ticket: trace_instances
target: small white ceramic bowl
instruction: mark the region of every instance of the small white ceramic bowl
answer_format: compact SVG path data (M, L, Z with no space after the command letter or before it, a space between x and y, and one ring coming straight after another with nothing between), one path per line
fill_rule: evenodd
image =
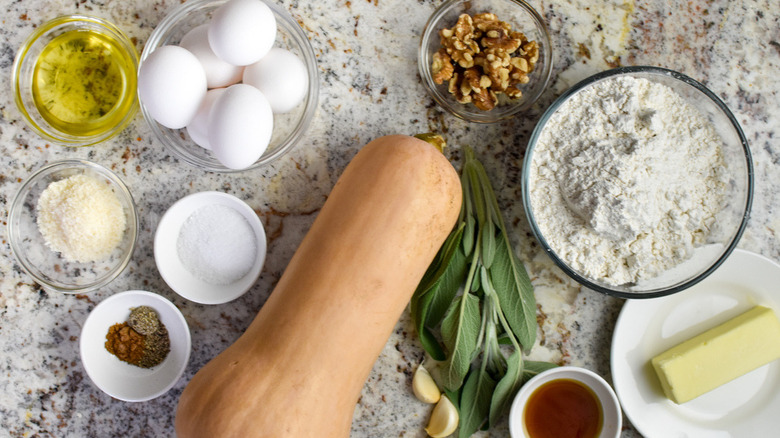
M253 209L243 201L234 196L225 193L211 191L191 194L174 203L163 216L158 225L155 236L154 249L155 261L160 274L169 287L184 298L202 304L222 304L238 298L252 287L260 275L265 259L267 242L265 232L261 221ZM252 267L242 278L228 285L212 284L197 277L187 270L178 255L177 243L182 225L196 210L209 205L222 205L233 208L245 218L255 232L257 258Z
M188 325L178 308L165 298L157 294L145 291L127 291L110 296L98 304L87 317L82 329L80 343L81 360L88 375L95 385L107 394L117 399L130 402L140 402L150 400L164 394L175 385L184 372L191 353L191 338ZM157 312L161 321L168 331L170 342L170 352L162 363L152 368L142 368L123 362L105 349L106 338L109 328L115 324L125 322L130 314L130 309L143 305L151 306Z
M570 366L552 368L537 375L524 384L514 399L510 412L509 421L510 434L514 438L533 438L528 435L524 422L524 414L529 398L538 388L547 383L559 379L576 380L592 390L598 399L602 408L603 420L599 438L620 438L622 423L622 412L616 394L610 385L599 375L587 369Z

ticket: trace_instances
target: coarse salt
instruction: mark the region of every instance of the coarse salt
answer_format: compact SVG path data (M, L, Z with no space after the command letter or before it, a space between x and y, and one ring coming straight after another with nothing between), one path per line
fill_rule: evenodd
M206 283L220 285L232 284L246 275L252 268L257 259L257 248L255 232L245 217L232 207L216 204L199 208L188 217L183 224L177 240L177 251L179 258L187 271Z

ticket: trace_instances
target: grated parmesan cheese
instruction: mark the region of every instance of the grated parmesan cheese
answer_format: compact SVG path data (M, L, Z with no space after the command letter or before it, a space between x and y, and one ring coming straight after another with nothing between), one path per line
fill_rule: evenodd
M61 253L62 257L68 261L85 262L95 261L107 258L119 244L122 238L126 223L126 218L120 201L108 185L93 177L81 174L72 176L49 184L39 198L37 208L38 213L37 225L49 248L54 251Z

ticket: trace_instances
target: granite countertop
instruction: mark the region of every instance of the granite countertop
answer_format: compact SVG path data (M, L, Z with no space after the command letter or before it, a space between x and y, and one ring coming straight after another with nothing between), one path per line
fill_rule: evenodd
M531 238L520 201L520 169L528 136L544 109L569 86L596 72L620 65L653 65L678 70L704 83L731 108L750 142L755 168L755 195L750 223L738 246L780 261L780 199L772 182L780 181L779 115L780 87L780 3L768 0L531 1L548 23L554 47L554 69L551 84L534 108L512 120L490 125L469 124L441 111L426 94L417 75L417 43L427 18L442 1L416 0L318 1L276 0L305 28L318 58L321 89L319 108L310 129L292 152L262 169L230 175L205 172L173 158L154 137L139 113L122 135L95 147L71 149L46 142L26 126L9 90L14 53L35 27L59 14L94 13L110 19L131 36L139 52L157 23L180 1L0 0L2 19L0 47L0 205L5 223L8 207L21 182L45 163L71 158L87 159L111 168L127 183L137 202L140 219L139 241L130 265L121 277L97 292L76 296L48 293L23 272L12 255L4 231L0 257L0 430L12 437L47 436L172 436L174 412L180 393L193 374L240 335L263 304L347 162L365 142L388 133L444 132L456 156L460 145L472 145L488 167L520 254L536 285L541 330L531 358L587 367L610 380L610 342L616 319L624 301L582 289L557 269ZM199 305L177 296L160 278L153 259L153 235L162 214L172 203L189 193L215 189L238 196L259 212L269 236L269 251L261 278L249 292L232 303L213 306ZM192 331L193 352L185 374L167 394L146 403L116 401L93 386L78 357L80 329L91 309L107 296L129 289L150 290L168 298L181 309ZM411 392L411 374L424 355L405 312L377 362L357 405L352 429L354 437L421 437L431 408L416 401ZM623 437L640 435L626 422ZM504 423L490 436L509 436Z

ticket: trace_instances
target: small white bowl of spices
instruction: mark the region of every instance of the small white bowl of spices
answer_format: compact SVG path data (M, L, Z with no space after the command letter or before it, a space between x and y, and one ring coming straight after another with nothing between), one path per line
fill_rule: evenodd
M183 297L200 304L222 304L238 298L253 286L261 273L266 253L266 235L260 219L251 207L236 197L222 192L201 192L184 197L172 205L160 220L155 236L154 250L157 267L164 281L176 292Z
M24 271L47 290L68 293L85 293L104 286L120 275L130 261L136 241L138 222L134 201L127 187L114 173L96 163L80 160L66 160L50 164L35 172L22 184L9 208L8 233L11 249Z
M83 325L80 342L81 359L86 372L95 385L107 394L123 401L138 402L150 400L165 393L174 386L184 372L191 353L191 337L187 322L176 306L160 295L145 291L127 291L113 295L99 303L89 315Z

